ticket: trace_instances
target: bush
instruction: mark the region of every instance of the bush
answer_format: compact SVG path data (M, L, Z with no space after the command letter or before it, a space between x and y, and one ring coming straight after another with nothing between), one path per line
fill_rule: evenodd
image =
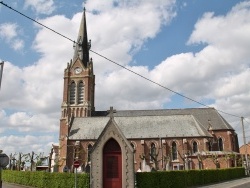
M175 171L153 172L149 172L137 173L136 176L137 187L140 188L183 188L195 186L208 184L220 182L233 179L240 178L245 176L245 169L243 168L230 168L226 169L221 169L199 170L179 171Z
M154 172L150 172L136 173L137 188L183 188L208 184L220 182L233 179L240 178L245 176L245 168L229 168L227 169L221 169L199 170L168 171ZM2 170L2 177L3 181L13 183L35 187L42 188L73 188L75 184L75 174L71 173L51 173L38 171L36 172L22 171L18 171ZM77 188L90 188L89 179L89 174L77 174Z
M2 177L3 181L11 183L19 184L29 186L41 188L73 188L75 184L75 174L71 173L53 173L38 171L34 172L26 171L15 171L5 170L3 171L2 172ZM77 174L77 187L80 188L89 188L89 174Z

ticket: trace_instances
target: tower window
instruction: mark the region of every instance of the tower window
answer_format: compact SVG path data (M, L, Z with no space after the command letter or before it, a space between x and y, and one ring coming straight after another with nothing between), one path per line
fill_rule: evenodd
M83 104L84 98L84 85L82 81L81 81L78 86L78 104Z
M70 104L75 104L76 90L76 86L75 82L72 82L70 85Z

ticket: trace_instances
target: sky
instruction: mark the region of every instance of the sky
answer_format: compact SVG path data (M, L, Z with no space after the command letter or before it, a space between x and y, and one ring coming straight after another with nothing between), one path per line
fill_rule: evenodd
M68 63L73 57L73 42L55 33L17 13L14 9L52 29L73 40L77 38L83 7L86 9L88 36L92 44L90 55L93 59L94 67L94 72L96 76L95 105L96 110L107 110L112 106L117 110L174 109L179 108L214 107L233 127L238 135L240 145L243 144L241 117L244 117L244 122L247 143L250 139L250 89L248 81L250 80L250 1L228 0L151 0L138 0L134 1L126 0L102 0L88 1L76 0L72 1L46 0L6 0L2 2L13 8L9 8L0 4L0 62L4 61L4 65L0 96L0 149L7 153L43 153L46 157L52 145L58 143L59 131L60 109L62 103L63 81L63 73ZM163 88L142 78L92 52L101 54L111 60L165 87Z

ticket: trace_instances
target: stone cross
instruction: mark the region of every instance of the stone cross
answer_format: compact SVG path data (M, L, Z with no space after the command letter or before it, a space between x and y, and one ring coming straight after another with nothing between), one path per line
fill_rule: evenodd
M108 111L110 118L113 118L114 116L114 112L115 114L116 110L114 110L112 106L111 106L109 111L108 109Z

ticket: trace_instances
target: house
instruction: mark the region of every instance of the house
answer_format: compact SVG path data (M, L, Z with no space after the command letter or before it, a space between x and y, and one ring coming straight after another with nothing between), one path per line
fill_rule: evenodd
M134 187L134 171L172 170L229 167L237 165L237 157L239 153L238 138L232 126L213 108L207 108L144 110L116 110L112 107L106 111L96 111L94 102L95 96L95 77L93 67L93 61L89 56L89 50L92 44L88 41L86 18L84 10L73 57L64 72L64 78L63 99L61 109L60 129L59 138L60 142L59 151L59 172L74 170L74 161L78 161L81 165L82 171L89 172L91 177L91 187L108 187L112 184L118 187Z

